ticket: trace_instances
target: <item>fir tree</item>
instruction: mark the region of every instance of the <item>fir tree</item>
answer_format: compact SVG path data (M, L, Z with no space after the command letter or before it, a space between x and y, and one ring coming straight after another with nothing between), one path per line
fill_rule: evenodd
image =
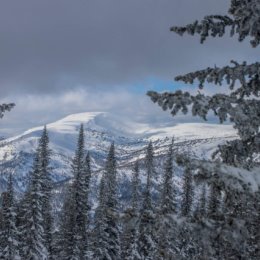
M200 217L205 217L206 215L206 202L207 198L206 197L206 186L204 183L202 186L201 193L199 198L198 205L196 211L196 215L198 215Z
M155 218L154 213L154 209L152 201L152 194L151 196L153 180L155 171L154 168L154 156L152 142L150 142L148 146L145 160L145 164L147 177L146 185L144 193L143 205L142 205L140 221L139 230L138 249L141 259L145 259L149 260L153 259L156 248L154 229Z
M104 212L105 208L105 198L106 194L105 185L105 174L103 173L100 183L99 188L99 192L98 201L99 203L97 208L96 208L94 220L94 231L93 229L94 239L92 245L92 250L94 253L94 259L97 260L101 259L105 259L105 250L106 246L105 233L105 221L104 216L105 216Z
M259 144L260 130L260 102L259 98L260 88L260 77L259 73L260 63L258 62L248 65L245 61L241 64L235 61L231 61L232 66L218 67L210 68L175 77L176 81L192 84L197 80L199 84L199 89L203 89L206 83L212 83L220 86L225 82L229 87L229 92L215 94L211 97L199 92L197 95L192 95L188 92L184 92L180 90L173 93L166 92L161 94L152 91L148 92L150 98L165 110L169 109L174 117L180 111L186 114L191 106L193 116L198 116L206 120L209 112L212 111L219 119L221 124L229 119L234 125L234 128L238 131L239 139L230 141L219 147L218 152L221 156L223 161L228 164L250 168L254 165L253 160L253 155L260 152ZM243 41L245 38L250 37L252 46L255 47L259 45L260 41L259 33L260 15L259 16L260 5L259 0L230 0L231 4L229 10L229 15L211 15L205 16L201 22L196 21L192 24L182 27L173 26L170 30L182 36L185 33L192 35L197 34L201 35L201 43L203 43L208 36L216 36L223 37L225 33L225 28L231 28L231 35L239 34L239 41Z
M58 255L60 259L68 260L72 259L74 246L74 236L75 214L75 204L73 198L73 189L72 185L68 185L67 188L68 193L66 193L62 209L61 218L60 222L61 222L59 230L58 241L56 241L56 246L58 249Z
M51 152L49 148L49 139L47 130L46 125L43 130L43 132L39 142L41 160L40 167L40 171L42 183L42 193L43 197L42 208L43 223L44 235L45 245L48 251L48 259L50 260L54 260L53 255L53 241L52 237L53 225L52 209L51 204L51 198L52 182L51 178L50 173L51 170L49 165L50 163L50 158Z
M65 247L62 254L63 254L64 259L71 259L75 260L82 259L88 259L89 251L88 244L88 239L89 205L88 200L89 186L91 174L90 165L90 158L89 153L85 158L84 143L84 129L82 124L80 128L76 152L73 160L72 167L74 178L73 182L70 189L70 194L67 195L67 199L64 204L63 212L62 231L64 234L64 245Z
M216 184L212 183L210 186L209 196L208 209L208 216L211 218L216 218L219 212L220 208L220 192Z
M7 191L8 192L4 193L4 196L2 204L2 213L3 225L0 234L1 240L0 238L1 243L0 250L0 259L9 260L19 260L21 259L19 251L19 240L18 242L19 237L18 230L16 224L16 220L17 214L15 208L14 194L13 185L13 179L12 174L10 174L8 184Z
M136 213L139 211L140 191L140 185L141 185L139 177L140 173L139 167L139 163L137 160L134 165L134 166L131 185L132 185L132 191L131 206L132 210Z
M120 244L120 233L118 219L118 214L117 181L117 177L115 152L114 143L112 143L108 154L106 162L105 171L102 178L100 186L99 202L99 206L97 209L96 216L95 224L96 222L96 235L94 244L96 244L94 255L94 259L107 259L116 260L120 258L121 251Z
M176 246L177 234L177 224L174 219L174 216L177 212L176 193L175 188L173 184L173 146L174 140L172 140L166 159L163 179L161 195L161 199L159 209L156 220L157 240L157 254L156 252L157 259L169 259L167 260L173 259L176 255L177 250Z
M53 246L52 235L53 223L51 209L51 194L52 184L50 176L50 165L49 167L50 159L49 140L46 126L44 129L37 148L32 171L31 173L29 186L24 199L22 202L22 208L20 210L21 216L20 223L22 243L23 245L22 255L24 259L53 260L53 252L52 244Z
M9 111L16 105L14 103L10 103L8 104L1 104L0 107L0 118L2 118L3 117L5 112L8 111Z
M172 214L177 212L176 207L177 209L176 196L176 191L173 185L173 146L174 140L172 140L172 143L169 148L165 165L165 170L163 182L163 186L161 200L160 211L164 214Z
M137 160L134 165L131 184L132 189L131 206L131 207L127 209L124 213L123 224L123 238L122 251L121 258L127 260L135 260L140 259L140 256L138 252L139 222L138 224L139 216L139 211L140 189L139 168L139 164Z
M183 186L183 192L181 206L181 212L182 216L189 216L191 212L193 199L193 189L192 178L191 169L187 166L184 173Z
M35 157L34 162L33 168L31 173L29 187L26 196L27 196L24 205L25 208L23 209L24 215L23 217L25 225L23 227L22 236L24 246L22 254L23 254L23 259L38 260L48 260L48 253L47 249L45 245L44 224L43 214L42 210L43 202L44 201L42 177L40 169L41 169L41 155L40 146L38 146Z

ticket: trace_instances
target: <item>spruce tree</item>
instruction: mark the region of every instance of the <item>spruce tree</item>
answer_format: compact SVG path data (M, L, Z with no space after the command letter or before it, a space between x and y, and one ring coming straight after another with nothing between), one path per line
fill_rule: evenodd
M41 169L41 155L40 146L38 146L35 157L32 171L30 175L30 181L27 193L26 194L26 200L24 204L23 215L24 224L22 232L22 237L24 246L22 254L23 254L23 259L38 260L48 260L48 253L47 249L45 245L44 222L43 213L42 209L44 199L42 177L40 169Z
M105 218L104 220L105 213L104 215L105 205L106 190L105 181L105 173L103 173L100 183L99 187L98 206L95 211L94 222L94 228L93 232L94 236L92 243L92 250L94 254L94 259L97 260L101 259L105 259L106 252L105 251L106 246L105 233Z
M199 92L196 96L178 89L175 93L157 93L153 91L147 92L153 102L155 102L165 110L169 109L173 117L180 111L187 115L190 106L193 116L198 116L205 120L207 119L207 115L211 111L218 117L221 123L229 120L234 124L234 128L238 131L239 139L230 141L219 147L218 152L221 156L223 161L228 164L250 168L254 165L253 160L254 154L260 152L259 144L260 130L260 102L259 98L260 90L260 77L259 73L260 63L258 62L251 64L244 62L240 64L235 61L231 61L231 66L208 68L176 77L175 81L182 81L188 84L192 84L197 81L200 90L202 90L208 82L220 86L224 84L229 85L229 91L224 93L219 93L209 96ZM226 28L230 28L231 35L238 34L240 42L247 38L251 38L251 45L255 47L259 46L260 40L259 34L260 14L260 5L259 0L230 0L231 4L229 10L229 15L211 15L205 16L201 22L197 21L184 27L172 27L171 31L181 35L186 33L192 35L197 34L201 36L201 44L205 41L208 36L216 36L223 37L226 32Z
M147 177L146 185L143 196L143 203L141 211L139 230L138 249L141 259L145 259L149 260L153 259L155 252L156 248L156 244L154 230L155 217L154 212L154 208L152 200L152 196L153 180L155 172L154 165L154 155L152 142L150 142L148 146L145 160L145 164Z
M56 245L58 253L58 257L61 259L68 260L72 259L74 247L74 239L75 213L75 204L73 198L73 188L72 184L71 184L66 187L67 188L67 192L65 195L64 201L61 214L60 225L59 230L58 241L56 241Z
M182 216L186 216L185 217L190 215L192 209L193 195L194 195L193 193L192 174L191 169L187 166L184 173L183 182L183 190L181 206L181 212Z
M208 209L208 216L211 218L216 218L219 212L220 208L220 192L216 184L212 183L210 186L209 196Z
M132 208L133 212L138 213L140 206L140 202L139 204L140 198L140 185L141 187L140 178L139 174L140 175L139 163L137 160L134 165L132 176L131 186L132 186L131 206L131 210Z
M8 111L9 111L16 105L14 103L11 103L7 104L0 104L0 118L2 118L3 117L5 112Z
M176 249L177 231L177 224L175 218L177 212L176 191L173 182L173 176L174 172L173 165L173 148L174 140L172 140L169 149L166 159L164 169L164 173L162 187L160 203L159 209L157 215L156 221L157 239L157 250L156 255L157 259L166 259L170 260L176 257L177 247Z
M202 186L200 195L196 211L196 215L199 217L205 217L206 215L206 203L207 199L206 194L206 186L204 183Z
M119 218L118 214L117 173L116 167L115 148L113 142L110 147L106 162L105 170L102 177L100 187L99 201L99 205L96 212L95 221L95 240L94 244L96 245L94 255L94 259L100 259L104 260L107 259L116 260L120 258L121 251L120 238L120 232L118 218Z
M80 128L76 151L73 160L72 164L72 168L74 179L70 189L70 194L68 194L64 205L62 214L63 214L62 220L61 229L63 233L64 243L63 243L65 247L62 253L65 260L66 259L71 259L75 260L88 259L89 255L88 231L89 217L89 204L88 200L89 186L91 174L90 165L90 160L89 153L85 158L85 152L84 129L82 124Z
M53 223L51 209L51 195L52 183L50 175L50 154L48 133L46 127L44 127L36 152L32 171L30 175L30 181L26 192L20 208L21 217L20 222L21 235L23 247L22 252L23 259L37 259L42 260L46 259L51 260L53 259L53 244L52 237Z
M10 174L8 183L7 190L4 194L4 197L2 203L2 215L3 225L1 230L0 231L0 235L1 239L0 240L1 244L0 249L0 259L9 260L19 260L21 259L19 251L19 240L18 242L19 236L18 231L16 223L17 213L15 207L14 193L13 186L13 179L12 174Z
M163 181L162 193L161 200L160 211L164 214L172 214L177 212L176 207L177 209L176 196L176 190L174 186L173 185L173 147L174 141L173 139L169 149L166 160L165 165L165 171Z
M121 258L127 260L135 260L140 259L140 256L138 252L138 248L139 226L139 210L140 190L139 167L139 163L137 160L134 165L131 184L132 190L131 203L131 207L127 209L124 213L123 224L123 234L122 238L123 238Z
M53 224L52 210L51 201L51 194L52 186L53 186L50 174L51 169L50 166L50 158L51 152L49 148L49 139L47 130L46 126L45 126L41 137L39 141L40 152L41 160L40 167L40 171L42 182L42 192L43 198L42 209L43 223L44 233L45 247L47 248L48 252L48 260L54 260L53 255L53 238L52 240Z

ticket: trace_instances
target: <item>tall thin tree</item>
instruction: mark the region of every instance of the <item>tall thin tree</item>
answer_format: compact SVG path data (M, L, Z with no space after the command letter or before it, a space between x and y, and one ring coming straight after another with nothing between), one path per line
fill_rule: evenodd
M0 233L1 240L0 253L0 259L9 260L19 260L21 259L19 251L19 243L18 239L19 237L18 230L16 225L16 221L17 213L15 207L14 193L13 184L13 177L11 173L9 175L9 179L7 189L3 197L2 208L3 228Z

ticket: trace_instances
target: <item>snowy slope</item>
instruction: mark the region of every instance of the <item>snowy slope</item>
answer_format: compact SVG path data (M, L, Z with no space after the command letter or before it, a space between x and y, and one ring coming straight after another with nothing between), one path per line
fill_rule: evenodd
M201 124L197 123L179 124L165 127L161 126L160 127L136 122L107 113L95 112L73 114L53 123L47 124L50 140L50 145L52 152L53 179L58 182L71 177L70 164L75 149L79 126L83 124L85 129L86 143L86 149L92 154L92 165L95 171L99 171L103 166L107 151L111 142L115 142L118 160L119 168L123 169L137 159L144 158L145 147L150 140L154 143L156 156L159 156L165 153L173 135L176 143L175 149L181 152L188 152L198 157L210 158L211 153L214 151L218 144L222 143L235 137L235 132L231 126L227 125ZM15 173L16 186L17 190L23 190L26 184L27 176L31 168L34 152L36 148L38 139L44 126L32 128L18 136L13 137L0 142L0 165L2 168L0 179L0 190L4 189L7 170ZM126 174L129 171L123 170Z

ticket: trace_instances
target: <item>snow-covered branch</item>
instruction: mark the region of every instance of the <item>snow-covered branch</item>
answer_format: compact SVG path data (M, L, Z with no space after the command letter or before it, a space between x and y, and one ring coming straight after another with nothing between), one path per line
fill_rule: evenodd
M222 37L225 33L226 28L229 27L231 36L238 33L239 41L243 41L246 37L250 37L252 39L250 42L253 47L259 46L260 40L260 1L258 0L231 0L231 5L228 12L232 17L228 16L216 15L205 16L201 22L195 21L195 22L184 27L180 27L174 26L170 30L179 34L179 35L183 35L185 33L192 35L197 34L201 35L201 44L210 36L215 37L217 36Z
M259 79L260 73L260 63L258 62L248 65L245 61L241 64L234 61L230 61L235 66L226 66L222 68L217 67L213 68L209 68L190 73L180 76L175 77L175 81L182 81L185 83L193 84L196 79L199 83L199 88L202 89L206 83L212 83L220 86L225 82L228 84L230 89L233 90L237 81L240 83L243 88L239 88L235 94L239 94L241 96L245 96L243 95L249 96L252 94L259 97L260 89Z
M242 192L256 193L260 191L260 179L259 172L260 168L256 167L248 171L248 170L235 167L222 163L206 161L204 160L192 159L181 155L177 156L176 160L178 164L185 167L187 166L194 170L194 179L199 182L207 182L209 185L213 183L217 185L220 189L226 191Z
M8 111L9 111L16 105L12 103L8 104L4 104L0 105L0 118L2 118L3 117L5 112Z

